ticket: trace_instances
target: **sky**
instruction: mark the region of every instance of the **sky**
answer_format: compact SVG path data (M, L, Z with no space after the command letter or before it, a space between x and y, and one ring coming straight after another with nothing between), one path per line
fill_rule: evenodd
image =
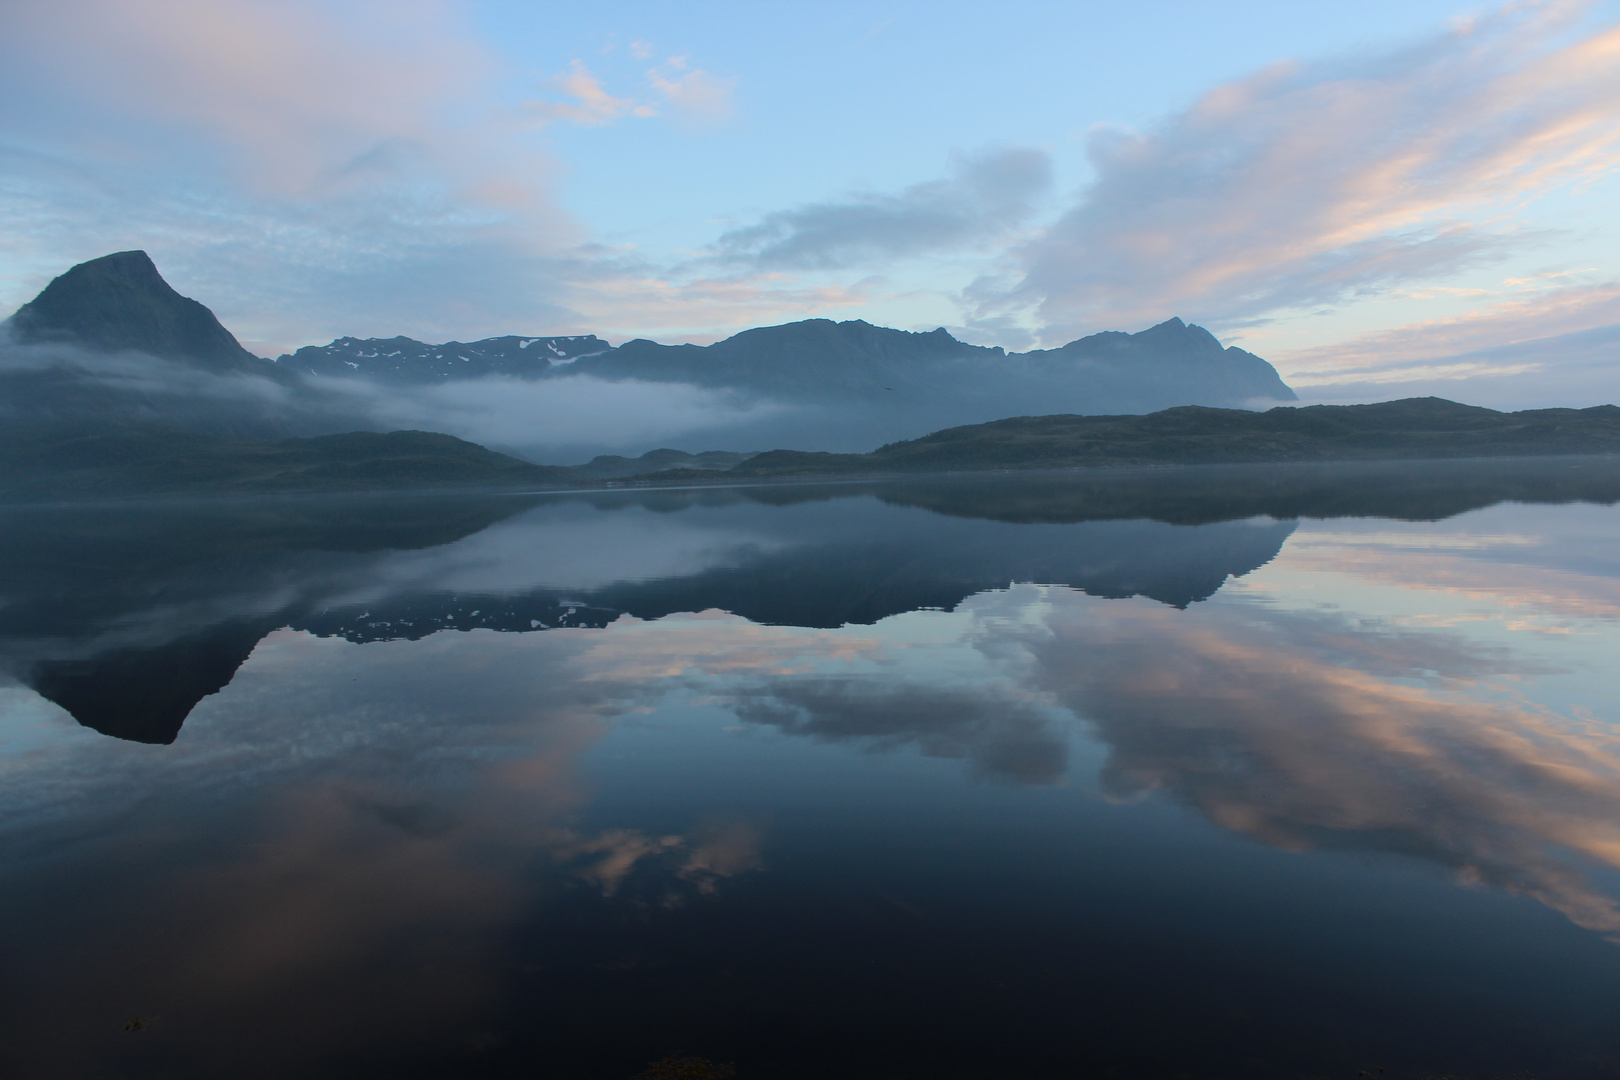
M303 0L0 0L0 312L10 312L74 262L142 247L177 289L208 304L251 350L267 356L346 335L468 340L512 332L711 342L744 328L818 316L953 333L976 344L1048 348L1097 330L1137 330L1178 315L1272 361L1306 401L1380 400L1426 392L1506 409L1620 400L1620 1L1469 6L1450 0L1359 0L1355 3L702 3L307 2Z

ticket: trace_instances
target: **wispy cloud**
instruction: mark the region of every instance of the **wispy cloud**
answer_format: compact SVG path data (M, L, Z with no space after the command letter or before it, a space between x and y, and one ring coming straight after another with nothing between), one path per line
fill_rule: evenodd
M1376 370L1517 344L1544 338L1620 324L1620 282L1607 282L1594 285L1569 286L1526 297L1506 299L1467 313L1419 322L1358 336L1342 342L1297 351L1277 359L1293 377L1305 380Z
M566 101L539 99L525 102L524 109L542 121L567 121L587 126L596 126L608 123L625 116L648 117L655 115L655 110L628 97L615 97L604 89L600 78L590 71L582 61L575 59L568 73L552 78L549 85L567 97Z
M576 58L568 71L549 80L546 86L564 99L543 98L524 101L523 112L544 123L564 121L586 126L601 126L628 117L647 119L670 113L685 123L716 123L731 117L733 109L732 93L735 79L716 76L700 68L689 68L686 56L676 56L647 71L644 97L616 96L606 90L602 79ZM650 44L635 41L629 49L639 60L650 54Z
M136 6L109 0L78 0L56 5L0 5L0 93L12 104L0 129L0 209L13 224L6 239L17 304L70 264L123 248L149 249L175 287L211 306L251 349L269 355L343 334L408 335L434 341L507 332L558 333L715 325L709 298L723 296L725 326L803 309L813 298L781 279L703 284L599 244L559 204L550 185L557 166L534 120L599 124L657 114L714 118L728 107L730 83L678 58L655 68L630 93L613 92L580 62L558 79L559 100L526 104L501 98L494 87L503 65L457 7L428 0L391 4L162 0ZM752 318L734 310L744 300L760 305Z
M914 184L896 193L866 192L770 213L757 223L722 234L715 246L719 259L770 269L832 269L887 261L1006 239L1008 232L1028 219L1052 183L1051 159L1042 151L1028 148L991 151L955 158L948 177Z
M1097 129L1089 144L1096 177L1079 202L1049 229L1014 252L1015 271L1007 282L986 278L968 293L985 313L1030 308L1056 339L1094 328L1139 325L1175 312L1209 325L1234 326L1296 308L1339 303L1412 281L1435 279L1539 239L1513 216L1526 198L1612 171L1620 160L1620 115L1612 107L1620 88L1620 26L1570 39L1573 11L1561 6L1511 8L1395 54L1276 66L1209 92L1186 111L1145 132Z
M714 75L700 68L688 68L687 57L672 57L664 64L646 73L649 86L665 100L678 118L688 123L713 124L730 119L734 112L733 91L736 79Z

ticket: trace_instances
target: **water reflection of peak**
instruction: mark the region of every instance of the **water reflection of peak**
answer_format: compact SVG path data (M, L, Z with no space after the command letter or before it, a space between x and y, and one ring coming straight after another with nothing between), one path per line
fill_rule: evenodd
M1294 526L1274 519L1295 514L1374 514L1431 518L1505 499L1613 502L1620 493L1620 464L1602 459L1125 470L1013 476L916 479L877 484L606 492L565 496L297 499L11 511L0 537L4 605L0 607L0 664L97 730L142 741L171 742L192 705L224 684L263 633L284 625L357 641L417 638L446 629L534 630L605 625L622 613L652 620L676 612L721 608L760 623L820 627L865 624L911 609L953 608L966 597L1019 580L1061 584L1101 597L1143 596L1184 608L1273 558Z

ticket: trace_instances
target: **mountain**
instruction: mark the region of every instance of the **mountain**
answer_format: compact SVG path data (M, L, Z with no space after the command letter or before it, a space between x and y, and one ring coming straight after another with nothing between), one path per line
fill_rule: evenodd
M915 390L937 387L949 373L978 373L1006 356L1001 349L971 346L957 340L944 330L916 333L878 327L859 320L836 323L822 318L747 330L709 346L664 345L644 339L633 340L617 348L574 363L573 371L602 378L691 383L706 387L738 389L787 398L865 396L902 385Z
M1164 407L1164 403L1218 405L1260 400L1297 401L1297 395L1285 384L1270 363L1238 347L1223 347L1207 329L1174 318L1133 335L1113 330L1078 339L1056 349L1014 354L1016 360L1054 375L1065 371L1085 382L1091 394L1113 400L1161 403L1139 409L1118 409L1122 412L1149 411ZM1195 398L1208 400L1183 400L1190 392Z
M647 450L637 437L664 391L602 386L629 381L683 387L666 398L677 422L661 416L655 427L699 445L862 451L883 443L1011 415L1058 412L1114 414L1193 404L1221 407L1295 399L1270 364L1243 349L1223 348L1207 330L1174 319L1141 332L1096 334L1056 349L1012 354L959 341L945 330L907 332L854 321L809 320L743 331L712 345L664 345L640 338L614 347L596 335L495 337L434 345L408 338L341 338L266 361L249 354L203 304L171 289L145 252L126 250L72 267L16 312L0 345L0 417L96 429L103 424L158 423L216 435L262 439L403 427L452 430L475 439L499 429L505 446L531 457L633 455ZM547 408L546 380L581 378L558 396L600 414L562 427L533 420ZM518 396L474 382L492 375L534 383ZM467 394L438 391L467 385ZM621 471L598 465L593 474Z
M163 425L228 437L276 438L368 427L364 404L320 389L244 349L206 306L172 289L144 251L125 251L80 264L56 278L5 322L0 335L0 442L92 432L129 425Z
M1504 413L1436 398L1417 398L1369 405L1278 407L1262 413L1188 406L1140 416L1027 416L943 430L918 439L888 444L869 454L809 453L776 449L751 458L730 470L734 478L1151 464L1177 464L1620 453L1620 408L1609 404L1585 409L1549 409Z
M893 392L903 401L960 397L1020 404L1026 413L1037 403L1092 412L1120 412L1187 404L1238 405L1255 399L1298 400L1268 362L1241 349L1223 347L1207 330L1175 318L1138 333L1107 332L1074 341L1059 349L1007 354L1002 349L965 344L941 328L923 334L877 327L860 320L841 322L817 319L745 331L709 346L662 345L642 338L574 362L569 371L604 378L690 383L789 399L865 400Z
M663 344L641 338L613 347L595 336L537 338L511 336L431 346L409 338L346 338L279 357L275 366L289 372L364 378L384 387L440 385L494 374L534 380L574 377L699 387L719 394L732 414L711 428L695 428L687 436L699 443L859 450L957 425L1039 412L1110 414L1151 411L1190 403L1224 408L1297 399L1268 362L1238 347L1225 348L1206 330L1175 318L1138 333L1108 332L1083 338L1056 349L1017 353L964 343L944 329L913 333L856 321L809 320L746 330L711 345Z
M390 383L422 383L496 375L537 378L584 374L600 379L689 384L789 401L860 401L887 394L901 394L889 404L955 396L1014 398L1028 407L1040 395L1066 407L1111 412L1182 404L1236 405L1253 400L1297 400L1268 362L1240 348L1223 348L1209 331L1175 318L1139 333L1107 332L1074 341L1058 349L1018 353L963 343L944 329L912 333L862 322L815 319L747 330L708 346L633 340L614 348L594 335L566 337L495 337L469 343L428 344L409 338L340 338L325 346L307 346L275 360L281 369L325 376L364 377Z
M387 339L342 337L325 346L307 346L275 359L279 367L305 374L333 377L360 377L406 383L427 383L500 375L537 379L551 373L552 367L578 357L608 351L609 343L592 335L548 337L501 336L465 343L454 341L434 346L402 336Z
M189 362L212 370L266 374L269 364L245 350L205 305L179 294L164 280L148 255L139 250L115 253L77 265L50 282L36 298L20 307L8 323L14 339L23 344L68 343L102 351L139 351L167 360Z

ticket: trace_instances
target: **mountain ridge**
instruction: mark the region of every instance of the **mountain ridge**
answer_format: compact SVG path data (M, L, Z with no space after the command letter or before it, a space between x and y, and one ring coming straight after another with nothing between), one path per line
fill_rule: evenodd
M972 396L1022 381L1027 401L1037 390L1122 400L1139 398L1149 404L1239 404L1252 400L1298 400L1268 361L1235 346L1225 347L1206 329L1175 317L1136 333L1105 331L1050 349L1011 353L998 346L977 346L958 340L943 327L928 331L905 331L856 320L809 319L744 330L709 345L667 344L639 337L614 346L593 335L545 338L513 335L433 345L402 336L386 339L340 338L325 346L308 346L277 358L276 364L323 375L419 382L454 375L506 374L531 379L583 374L610 381L677 382L802 400L806 397L858 400L899 392L907 399L950 391L944 380L965 381ZM510 359L527 342L545 343L546 352Z
M325 346L305 346L275 359L274 364L300 373L330 377L368 377L410 382L428 382L502 375L521 377L544 377L551 365L612 348L607 342L593 335L547 336L504 335L465 343L454 341L433 345L400 335L390 338L367 338L341 337Z

